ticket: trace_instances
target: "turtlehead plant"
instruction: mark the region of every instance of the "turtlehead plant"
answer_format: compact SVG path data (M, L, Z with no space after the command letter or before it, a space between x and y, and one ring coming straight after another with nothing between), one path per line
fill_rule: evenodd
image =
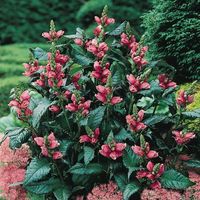
M175 92L179 89L173 80L174 68L159 61L148 62L144 57L149 47L144 46L142 40L137 42L127 21L123 22L120 26L115 27L113 18L108 17L108 12L106 6L100 17L95 16L96 27L92 39L81 29L77 28L75 35L65 35L63 30L57 31L52 20L50 26L50 31L42 34L49 44L51 50L47 52L39 48L32 49L29 63L24 64L25 70L24 75L29 77L28 87L24 90L18 88L12 91L10 106L15 110L18 118L23 121L24 128L18 127L6 130L4 138L10 137L10 148L15 149L20 148L25 142L29 147L31 154L22 185L24 189L32 194L42 196L46 199L94 199L103 186L112 188L113 194L107 194L114 198L126 199L139 198L141 192L146 188L159 189L159 188L184 189L195 184L188 179L186 169L177 167L177 160L185 156L191 160L185 159L185 166L198 165L198 156L192 147L198 138L198 134L184 128L185 119L200 117L200 110L187 111L186 106L194 101L192 88L187 91L181 91L176 98Z

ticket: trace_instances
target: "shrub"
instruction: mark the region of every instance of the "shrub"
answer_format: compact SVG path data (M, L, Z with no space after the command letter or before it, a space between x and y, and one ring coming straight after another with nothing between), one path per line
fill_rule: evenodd
M108 26L115 23L115 18L109 18L107 14L107 6L100 17L95 17L96 25L92 39L86 35L82 29L78 29L75 35L64 35L66 40L60 40L64 33L62 30L56 31L53 20L51 23L49 32L45 32L41 35L51 42L50 53L38 48L34 49L31 60L26 65L25 75L29 77L29 88L17 88L11 93L12 99L9 104L15 111L19 120L23 121L25 127L16 127L6 130L5 136L10 138L10 149L16 149L27 143L31 152L31 158L27 168L23 186L27 191L37 195L43 195L42 198L72 199L80 195L92 197L101 186L110 187L120 196L127 200L132 198L139 199L141 191L145 188L157 189L162 187L182 190L195 184L187 177L187 166L199 167L198 154L195 154L200 145L193 142L199 139L199 135L186 128L184 124L187 119L200 117L200 110L187 111L185 107L193 101L193 94L192 90L181 91L176 99L175 92L178 86L171 79L171 74L156 74L159 70L158 62L148 63L144 56L148 48L137 42L134 35L132 35L130 26L126 21L109 32ZM184 157L185 165L181 167L178 165ZM186 161L190 154L193 154L192 160ZM121 192L117 192L115 183Z
M154 9L148 13L143 16L145 30L145 42L150 46L149 53L150 58L155 59L163 59L176 68L176 80L180 82L184 82L190 80L200 79L200 70L199 66L200 62L200 55L199 51L200 47L199 41L200 35L200 31L198 27L200 26L199 15L199 2L191 0L187 1L171 0L163 0L159 1L155 0L153 4L154 5Z

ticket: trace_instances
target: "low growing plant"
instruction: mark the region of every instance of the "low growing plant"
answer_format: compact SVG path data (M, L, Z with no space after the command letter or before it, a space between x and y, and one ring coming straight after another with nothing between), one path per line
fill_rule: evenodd
M26 127L16 127L6 131L4 136L10 138L10 148L15 149L20 148L22 144L27 143L31 151L31 158L26 170L23 186L27 191L46 199L81 199L91 197L98 188L104 183L106 188L113 187L115 192L116 183L120 191L116 194L126 200L138 197L144 188L169 188L182 190L195 184L188 179L184 165L180 168L179 163L180 159L185 160L192 159L188 156L193 155L192 160L184 161L187 166L199 167L199 161L194 149L199 147L191 148L192 142L198 138L197 134L186 129L183 125L186 119L200 117L200 110L187 111L185 107L193 101L193 90L181 91L176 100L175 91L179 88L172 80L173 68L161 62L146 62L145 55L148 48L137 42L131 31L129 23L125 22L111 31L107 31L107 27L116 21L112 18L107 17L107 8L105 8L101 17L94 16L97 26L94 30L94 37L90 38L78 27L75 35L65 35L62 30L56 31L54 23L51 22L50 31L42 34L50 43L50 53L38 48L32 50L33 57L30 62L24 65L26 70L24 74L30 78L29 87L24 90L16 89L12 94L12 99L8 106L14 107L19 119L24 123ZM39 66L39 62L46 60L46 65Z

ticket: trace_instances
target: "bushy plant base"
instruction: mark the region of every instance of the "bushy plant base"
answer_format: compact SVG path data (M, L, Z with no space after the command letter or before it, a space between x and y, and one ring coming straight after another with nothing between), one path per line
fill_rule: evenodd
M55 199L59 200L66 199L95 199L99 194L111 199L123 198L124 200L139 199L142 191L147 188L152 189L159 189L163 188L180 190L184 190L196 184L188 178L188 167L199 168L199 160L197 150L199 146L199 135L184 125L188 119L195 119L200 117L200 110L187 111L187 106L194 101L194 92L192 87L187 90L180 90L176 98L177 85L172 79L173 69L170 65L168 69L160 68L159 61L148 62L145 57L148 48L137 42L128 22L124 22L119 26L110 31L108 27L115 23L115 19L108 17L106 6L100 17L95 16L96 26L91 37L78 27L75 35L65 35L63 30L57 31L52 20L50 26L50 31L41 35L50 42L50 52L37 48L31 51L32 55L29 62L24 64L25 69L24 76L29 77L28 86L18 87L12 91L9 106L14 109L17 116L23 123L24 127L13 127L6 130L3 140L9 137L9 147L14 150L19 148L26 143L30 150L31 155L26 170L23 182L18 183L28 192L36 196L46 199ZM111 192L105 195L104 190Z

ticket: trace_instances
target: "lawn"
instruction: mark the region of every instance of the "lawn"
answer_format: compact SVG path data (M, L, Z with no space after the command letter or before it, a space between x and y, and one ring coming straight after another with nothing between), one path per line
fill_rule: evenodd
M7 115L9 113L9 109L7 105L9 101L9 98L10 90L14 87L21 82L25 82L27 77L23 77L22 74L24 70L23 63L28 61L29 59L29 48L33 48L40 47L44 49L45 49L49 46L46 44L42 44L36 43L30 44L24 43L26 44L19 44L5 45L0 47L0 99L0 117Z

